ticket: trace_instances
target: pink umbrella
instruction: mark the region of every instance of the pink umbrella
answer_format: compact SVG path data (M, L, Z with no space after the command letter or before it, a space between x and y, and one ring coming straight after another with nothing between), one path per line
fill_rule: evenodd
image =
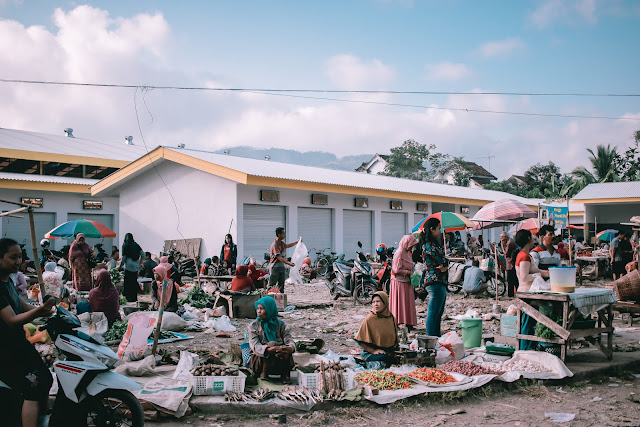
M511 199L501 199L488 204L479 210L472 220L478 222L491 222L497 220L518 220L528 218L533 218L537 217L537 213L521 202Z
M540 224L538 218L529 218L513 226L509 229L509 233L514 234L519 230L525 229L531 231L532 234L537 234L540 228Z

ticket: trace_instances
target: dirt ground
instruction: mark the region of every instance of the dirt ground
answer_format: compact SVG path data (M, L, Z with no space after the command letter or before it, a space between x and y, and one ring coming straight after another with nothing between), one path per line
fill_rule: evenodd
M387 424L433 426L442 425L460 426L479 425L535 426L555 424L545 417L545 412L563 412L575 414L575 420L564 425L607 426L640 426L640 404L628 400L632 392L640 397L640 381L629 372L619 372L617 377L600 377L577 383L560 386L553 382L543 384L518 382L514 385L492 383L477 390L455 394L437 394L409 399L384 406L363 402L326 411L317 411L305 414L287 415L287 424L300 425L378 425ZM326 348L338 353L348 353L359 346L351 339L369 310L367 306L355 305L351 299L341 298L335 306L326 286L320 282L287 287L288 303L297 307L293 312L282 314L295 339L320 337L326 341ZM231 338L217 338L215 333L193 333L194 339L162 345L161 348L172 351L187 349L191 351L226 351L232 343L242 344L248 324L254 319L232 319L236 329ZM236 426L271 425L279 423L275 417L266 415L250 415L240 416L196 413L179 420L166 420L148 424L171 427L188 425L201 426L231 425ZM465 298L460 295L449 295L442 331L455 330L459 321L446 318L474 309L481 314L491 313L495 300L487 297ZM417 300L418 332L424 333L427 305ZM484 333L498 333L500 324L498 319L483 322ZM501 297L498 302L504 311L512 303L509 297ZM626 327L619 318L614 324L618 327ZM633 373L640 373L640 363Z

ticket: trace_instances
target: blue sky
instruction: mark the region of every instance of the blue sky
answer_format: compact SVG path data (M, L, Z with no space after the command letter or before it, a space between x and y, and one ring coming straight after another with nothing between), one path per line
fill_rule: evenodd
M0 0L0 78L144 84L262 88L365 89L444 91L639 93L640 2L612 0L542 1L310 1L92 2L87 5L74 2ZM632 143L632 132L640 128L639 98L370 95L334 95L339 98L448 107L565 114L631 117L637 121L502 116L288 98L251 94L170 93L155 90L144 96L152 116L143 116L143 131L150 144L172 144L178 140L199 148L248 145L306 150L321 149L339 154L386 151L408 138L437 145L440 150L488 165L478 157L493 153L492 171L501 178L524 171L531 163L553 161L567 171L587 160L585 148L608 142L622 148ZM69 125L85 136L103 140L138 133L132 105L133 91L28 87L0 84L0 94L10 101L0 106L0 126L56 133ZM524 157L521 146L529 147Z

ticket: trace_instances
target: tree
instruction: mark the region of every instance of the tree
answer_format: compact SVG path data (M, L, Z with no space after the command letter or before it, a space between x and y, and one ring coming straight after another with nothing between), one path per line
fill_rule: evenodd
M387 160L386 170L380 174L382 175L419 180L424 180L428 179L432 172L440 168L443 163L449 156L435 151L436 147L434 144L427 145L419 143L412 139L408 139L399 147L390 148L391 154Z
M621 181L617 171L622 167L623 159L618 153L616 147L597 145L595 154L592 149L587 149L590 155L589 159L592 167L592 172L583 166L575 168L571 173L575 178L575 190L579 191L591 183L602 182L610 182ZM635 173L631 170L630 174Z
M629 147L624 154L617 153L615 161L616 169L617 173L621 180L626 181L640 181L640 153L639 149L640 141L640 130L635 132L634 133L635 147Z

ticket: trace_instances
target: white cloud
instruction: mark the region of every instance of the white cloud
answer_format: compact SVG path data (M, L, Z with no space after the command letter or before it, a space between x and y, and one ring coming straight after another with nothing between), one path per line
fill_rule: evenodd
M481 45L479 49L480 53L486 58L496 57L507 56L519 50L523 49L525 45L519 37L514 37L503 40L495 41L488 42Z
M325 70L326 74L334 85L339 88L352 90L361 89L387 89L389 84L395 79L395 71L393 67L386 65L376 58L367 63L355 56L350 54L341 54L332 57L325 62Z
M424 67L427 72L426 79L433 80L459 80L467 77L471 75L471 71L464 63L452 63L447 61L437 64L428 64Z
M547 0L540 3L538 7L529 15L530 22L536 27L540 29L546 28L555 23L569 23L574 25L578 23L586 22L588 24L595 24L598 19L596 15L598 4L597 0Z

